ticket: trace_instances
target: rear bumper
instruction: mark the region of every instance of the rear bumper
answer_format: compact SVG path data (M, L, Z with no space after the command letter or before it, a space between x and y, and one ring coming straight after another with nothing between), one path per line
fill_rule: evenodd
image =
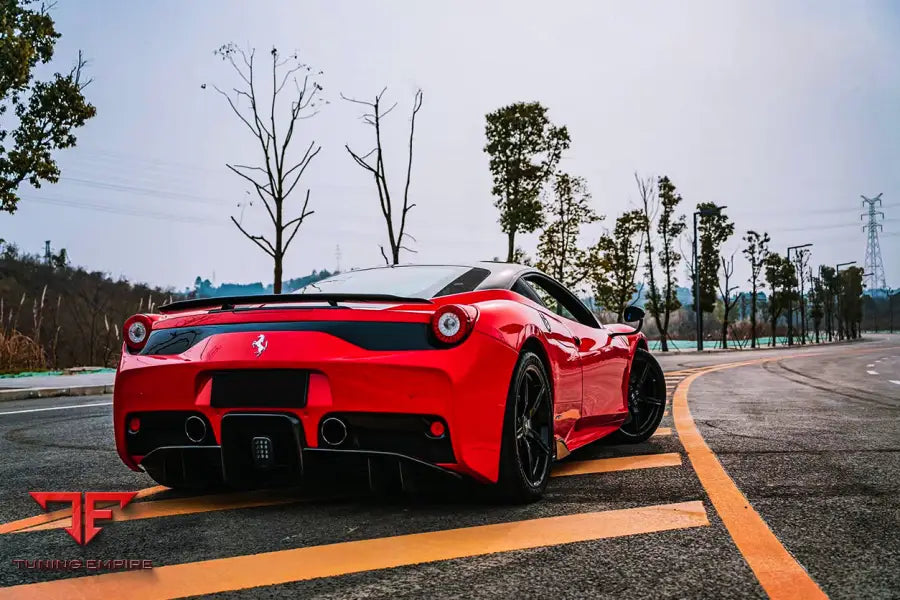
M132 469L152 467L167 451L153 455L158 448L176 448L180 454L193 447L207 447L200 452L208 457L223 451L222 422L225 415L244 413L277 413L296 418L304 456L340 452L378 456L385 453L489 482L497 481L503 417L508 386L517 357L516 351L499 340L476 331L458 347L438 350L367 351L325 333L285 331L267 333L269 348L260 359L251 351L256 332L237 332L212 337L178 356L123 355L116 378L114 397L114 422L118 455ZM212 374L225 370L257 370L262 369L296 369L309 373L304 405L287 408L282 402L267 403L257 397L246 405L212 406ZM349 420L366 415L420 418L424 429L431 420L440 420L446 427L445 449L438 444L419 444L413 435L370 437L368 442L332 448L321 440L320 425L325 418L336 415ZM201 416L209 428L206 438L191 442L178 427L168 427L172 436L139 448L130 442L126 424L131 415L162 414L166 412ZM390 446L396 436L399 445Z
M366 479L370 488L376 488L387 479L393 479L406 488L408 475L428 474L447 479L460 479L464 476L454 469L443 467L405 455L388 452L353 450L337 450L322 448L306 448L301 451L296 467L275 472L235 472L226 468L227 460L223 454L221 446L170 446L156 449L141 459L141 468L157 478L185 488L214 486L224 481L240 486L262 486L294 485L309 480L334 480L337 476L359 483Z

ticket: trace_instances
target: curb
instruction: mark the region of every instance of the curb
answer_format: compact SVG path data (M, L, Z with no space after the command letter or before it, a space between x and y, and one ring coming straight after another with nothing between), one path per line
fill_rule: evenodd
M66 396L82 396L108 394L113 392L113 384L107 385L91 385L64 387L42 388L11 389L7 390L0 390L0 402Z
M836 340L829 342L821 342L817 343L811 342L804 344L796 343L790 346L786 345L781 345L773 347L769 346L757 346L756 348L744 347L712 348L705 348L701 352L694 349L671 349L665 353L658 349L650 351L656 356L699 355L730 353L747 353L763 351L795 350L805 348L812 348L836 346L879 341L868 337L860 337L854 339Z

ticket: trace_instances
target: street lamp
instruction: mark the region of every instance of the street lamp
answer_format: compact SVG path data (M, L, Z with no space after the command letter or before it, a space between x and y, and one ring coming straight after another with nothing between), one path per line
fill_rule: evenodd
M792 306L792 299L793 285L788 294L788 303L787 307L788 319L788 344L790 347L793 343ZM793 266L790 260L790 256L791 250L795 250L812 246L812 243L801 244L803 245L792 246L787 248L787 261L789 265Z
M893 302L893 298L898 295L898 290L895 289L891 290L889 288L888 294L888 298L890 317L890 333L893 334L894 332L894 321Z
M843 339L844 335L844 331L841 306L842 308L841 297L843 292L839 289L837 290L838 318L838 326L839 339ZM849 261L847 262L836 264L836 282L839 288L841 287L841 281L839 276L841 267L856 264L856 261Z
M698 224L697 217L719 214L721 210L727 208L727 206L713 206L715 207L702 209L693 213L693 253L694 289L695 297L694 301L697 325L697 351L703 351L703 337L702 314L700 304L700 282L697 228Z

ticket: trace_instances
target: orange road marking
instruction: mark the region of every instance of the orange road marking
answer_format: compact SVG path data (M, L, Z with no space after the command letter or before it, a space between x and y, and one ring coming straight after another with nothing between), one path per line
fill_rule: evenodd
M0 534L12 533L36 526L64 519L68 522L60 527L68 527L71 520L71 509L61 509L6 523L0 525ZM168 490L166 486L153 486L153 487L141 489L136 494L135 499L147 497ZM99 506L115 506L115 503L104 503Z
M659 427L656 431L651 437L660 437L671 436L672 432L671 428L667 427Z
M301 502L306 499L286 492L281 494L263 491L249 492L170 499L130 504L123 509L113 508L112 515L114 521L125 521L218 511L223 510L269 506ZM65 518L16 530L14 533L26 533L35 531L65 528L71 526L71 518L68 512Z
M37 598L69 600L77 598L168 598L210 594L410 565L556 545L710 525L702 501L678 503L562 516L316 546L158 567L148 571L128 571L15 586L0 590L0 596L11 599Z
M600 459L565 462L556 466L550 476L555 477L608 472L661 467L677 466L681 465L681 455L677 453L666 453L662 454L652 454Z
M691 415L687 400L690 385L697 377L710 372L799 356L793 355L720 365L694 374L686 378L676 390L673 403L676 430L697 475L733 540L765 591L772 600L803 598L808 599L828 598L806 571L786 549L729 476L702 437Z

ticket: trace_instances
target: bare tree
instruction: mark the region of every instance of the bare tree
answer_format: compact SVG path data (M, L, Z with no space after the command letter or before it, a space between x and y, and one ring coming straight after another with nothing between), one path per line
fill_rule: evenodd
M411 178L416 115L422 106L423 94L421 89L416 91L411 114L408 144L408 158L405 185L403 189L402 206L399 215L399 223L395 223L395 210L387 180L382 137L382 119L397 107L397 102L383 111L382 99L387 88L384 88L372 102L359 100L341 95L343 99L366 107L366 111L361 117L364 122L374 128L375 136L375 147L364 155L357 154L346 145L346 150L357 164L372 175L376 185L381 210L386 224L390 249L390 260L385 252L383 245L379 247L386 264L399 264L400 250L415 251L404 245L404 237L416 239L406 231L407 214L416 205L409 202L409 191ZM374 165L367 161L374 156Z
M722 272L722 276L718 282L719 290L723 305L722 334L722 347L727 349L727 333L729 322L730 311L734 308L738 301L739 295L732 295L732 292L738 289L738 286L730 286L730 282L734 271L734 255L733 253L727 261L724 257L720 257Z
M810 253L809 249L799 249L796 253L795 264L798 275L799 287L800 328L801 344L805 344L807 340L807 323L806 304L807 300L806 293L806 284L809 280L807 277L807 270Z
M771 240L767 232L761 234L751 229L743 238L748 246L742 251L750 263L751 274L749 280L751 284L751 310L750 314L751 328L751 348L757 348L757 309L758 291L763 285L762 277L768 254L768 244Z
M298 161L288 159L295 136L297 121L315 116L321 103L322 86L317 81L322 72L312 73L310 66L300 61L297 52L283 58L276 48L271 49L271 97L263 98L260 94L265 85L257 82L255 70L255 49L246 52L230 42L214 52L232 66L243 84L227 92L214 85L215 90L225 98L233 112L247 128L258 143L262 158L261 165L226 164L229 169L249 183L265 208L274 228L274 242L262 234L251 234L243 226L241 221L232 216L231 220L242 233L274 260L273 292L281 293L284 256L304 220L315 212L307 210L310 193L308 188L299 216L289 218L284 215L284 203L294 190L311 161L322 148L312 140ZM279 127L279 96L290 81L294 86L287 91L292 95L284 124Z
M661 351L667 351L666 325L663 320L662 315L663 302L660 287L656 277L654 262L653 228L660 207L660 203L653 178L642 179L636 172L634 175L641 201L639 209L643 214L642 222L646 261L645 266L645 273L649 286L646 306L654 320L660 336L660 347Z

